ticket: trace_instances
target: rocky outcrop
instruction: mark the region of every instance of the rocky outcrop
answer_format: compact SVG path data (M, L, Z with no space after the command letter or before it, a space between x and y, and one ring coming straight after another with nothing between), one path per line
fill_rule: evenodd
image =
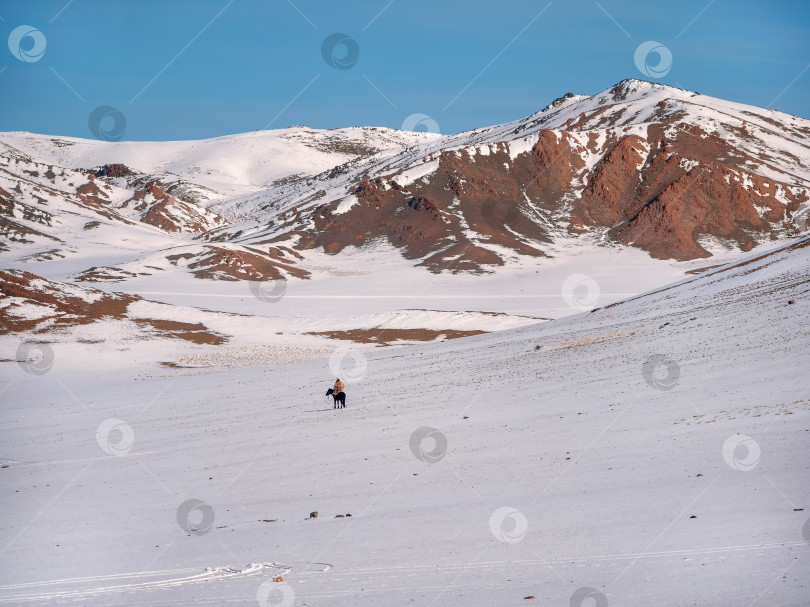
M593 226L610 228L609 235L620 243L640 247L655 257L688 260L711 255L698 243L702 238L713 237L734 243L743 251L750 250L759 240L771 237L783 224L786 217L797 211L808 198L806 193L794 193L790 185L755 174L747 167L755 161L715 136L710 135L698 127L676 123L667 132L660 126L650 129L650 137L645 141L633 136L624 137L598 162L580 196L576 199L571 214L572 226Z
M157 227L166 232L182 232L203 233L214 228L225 224L225 220L218 215L194 204L182 201L155 184L148 184L145 188L135 191L133 198L123 204L124 208L129 205L141 214L140 221Z
M401 177L396 174L377 178L364 177L351 191L359 202L343 214L336 213L330 204L321 204L311 214L312 229L302 231L299 248L322 247L328 253L337 253L349 245L361 246L381 237L400 248L407 259L418 259L432 271L480 271L487 265L501 265L504 261L487 246L504 247L526 255L543 256L539 244L550 241L548 232L537 218L543 214L557 214L564 207L563 198L575 176L584 166L581 156L584 149L571 135L543 131L529 153L512 158L507 143L469 149L443 151L438 155L436 170L424 179L400 186Z
M300 230L300 249L318 248L335 255L348 246L362 246L382 237L433 271L480 271L487 265L502 265L504 249L524 255L541 256L556 227L575 233L602 227L614 241L644 249L655 257L685 260L709 256L699 241L710 236L736 245L743 251L749 250L760 240L769 238L785 227L785 219L808 200L806 192L798 192L789 184L753 173L748 167L756 160L693 125L673 122L649 126L645 136L613 128L599 136L589 131L586 135L566 130L540 130L530 151L512 155L508 142L439 152L434 172L411 182L407 170L387 176L364 176L350 191L358 202L341 214L336 203L321 203L310 214L311 227ZM593 120L593 114L580 119Z
M254 281L285 280L288 275L303 279L308 277L310 273L293 265L294 261L280 248L271 248L267 253L254 249L206 245L203 253L169 256L170 261L176 263L183 260L196 278L231 281L244 280Z

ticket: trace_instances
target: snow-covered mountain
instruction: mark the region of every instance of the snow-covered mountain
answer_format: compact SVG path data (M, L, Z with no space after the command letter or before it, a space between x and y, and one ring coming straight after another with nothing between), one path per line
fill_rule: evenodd
M710 256L712 245L719 241L747 251L759 241L794 231L810 190L810 121L769 111L727 102L661 85L630 79L592 97L565 95L538 113L520 121L447 137L406 151L393 158L363 158L316 180L290 184L220 206L226 216L251 208L252 219L215 230L209 237L237 237L240 242L270 238L274 242L290 240L300 248L321 247L330 252L382 238L401 248L403 255L435 270L477 270L488 264L501 265L509 252L542 257L545 243L585 231L601 231L612 241L637 246L660 258L691 259ZM268 222L271 209L280 213Z
M411 262L437 272L490 272L507 263L557 254L554 245L582 239L600 246L631 245L659 259L692 260L735 249L740 252L805 230L810 187L810 120L729 102L667 86L628 79L594 96L565 95L532 116L510 123L447 136L367 128L320 131L299 127L187 142L103 142L20 133L0 134L0 196L5 267L58 256L93 262L73 274L78 277L94 267L92 277L103 279L100 267L111 266L107 279L150 273L148 266L186 272L201 278L236 280L310 277L306 262L314 249L339 258L347 248L389 245ZM106 263L93 244L105 242L124 246L126 265L111 251Z

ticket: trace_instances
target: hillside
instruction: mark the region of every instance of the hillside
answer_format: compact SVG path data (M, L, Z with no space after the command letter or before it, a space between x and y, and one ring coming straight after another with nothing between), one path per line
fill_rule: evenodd
M805 230L810 186L810 120L726 101L671 87L628 79L594 96L564 95L536 114L517 121L453 135L413 133L370 127L321 131L300 127L187 142L104 142L19 133L0 133L0 225L2 266L38 273L37 262L64 259L71 272L47 276L55 279L123 281L160 271L217 281L309 279L317 274L310 267L325 254L344 271L351 271L351 250L379 250L434 273L499 273L505 266L545 266L563 250L584 244L599 250L630 246L650 257L649 268L664 267L655 260L674 263L747 252L774 245Z
M648 82L628 80L592 97L565 95L534 115L519 121L447 137L406 150L395 158L362 158L303 183L291 183L218 206L223 215L238 217L250 208L252 219L214 230L211 237L256 243L292 243L300 249L321 248L332 254L382 238L399 248L403 255L435 271L476 271L501 265L512 256L543 256L549 243L585 233L603 234L607 241L636 246L659 258L684 260L707 257L724 245L747 251L760 242L805 229L803 209L809 198L810 121Z

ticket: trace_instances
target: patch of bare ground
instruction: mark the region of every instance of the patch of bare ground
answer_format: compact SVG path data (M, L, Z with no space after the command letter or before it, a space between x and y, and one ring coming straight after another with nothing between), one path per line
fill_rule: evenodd
M150 326L158 331L162 337L176 338L192 342L196 344L221 345L227 341L226 336L212 332L204 325L200 323L188 323L170 320L137 318L133 321L141 325L146 325Z
M695 415L691 417L678 419L673 422L674 425L684 424L687 425L695 425L707 423L713 423L719 420L717 419L734 420L739 416L760 417L794 415L796 411L810 409L810 400L806 399L786 403L769 406L756 405L744 408L738 411L721 410L712 415L703 414Z
M187 353L179 357L174 361L161 363L162 367L191 370L196 368L200 370L196 374L213 373L222 371L210 369L223 367L234 368L256 367L271 365L283 365L327 358L332 354L332 350L327 348L308 348L284 345L225 346L193 353Z
M194 369L199 368L196 366L186 365L177 363L172 361L161 361L160 364L161 366L174 369Z
M106 319L129 320L128 311L129 304L142 299L138 296L121 293L109 293L96 289L71 285L48 280L27 272L2 270L0 274L0 335L30 331L41 334L72 327L87 325ZM136 318L131 320L144 330L145 336L185 340L196 344L221 345L227 341L227 337L212 331L200 323L188 323L171 320ZM79 343L94 344L102 340L78 337ZM31 308L36 310L36 317L31 317Z
M196 260L188 265L196 278L231 281L246 280L282 280L286 278L285 273L298 278L305 279L309 277L309 273L293 265L295 263L284 250L271 247L266 253L255 249L232 249L210 245L206 245L205 252L195 256ZM168 258L174 263L183 258L188 258L188 254L173 255Z
M77 274L75 278L76 282L121 282L129 278L137 277L138 274L119 268L110 266L98 267L94 266ZM150 275L147 273L139 273L142 275Z
M535 346L534 350L549 348L570 347L594 343L625 336L627 336L652 330L652 327L646 327L638 330L610 333L603 335L590 336L578 339L570 340L549 344L542 344Z
M135 192L133 198L124 205L132 203L134 209L143 213L141 221L148 224L153 225L167 232L184 232L203 233L210 229L224 224L225 220L217 214L196 205L177 198L154 183L148 183L145 188Z
M129 303L142 299L137 296L86 289L79 291L67 291L61 283L49 281L31 273L16 271L0 271L0 299L9 298L12 303L3 308L0 334L33 330L37 332L45 332L60 328L90 324L105 317L120 319L125 317ZM38 318L30 318L16 313L18 303L38 306L43 312Z
M62 258L66 257L64 256L59 249L50 249L52 250L43 251L28 255L20 259L20 261L28 262L29 261L49 261L53 260L57 258Z
M463 313L478 314L494 317L510 317L525 318L535 320L545 321L552 320L549 318L515 314L500 312L477 310L464 310ZM420 311L444 313L451 312L456 312L454 311L419 308L408 308L407 311Z
M701 274L710 270L718 268L722 266L722 263L717 265L706 266L699 268L693 269L686 272L687 275L696 275Z
M352 329L354 330L311 332L306 334L327 337L331 339L343 340L366 344L376 344L387 346L394 342L401 341L415 341L422 342L435 341L440 338L449 339L454 339L487 333L482 330L458 330L404 329Z

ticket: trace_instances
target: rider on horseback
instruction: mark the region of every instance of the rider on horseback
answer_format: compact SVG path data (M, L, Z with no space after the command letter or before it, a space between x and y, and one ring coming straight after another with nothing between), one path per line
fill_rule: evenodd
M333 387L326 392L327 396L332 396L334 401L334 408L345 408L346 397L345 392L345 386L338 377Z

